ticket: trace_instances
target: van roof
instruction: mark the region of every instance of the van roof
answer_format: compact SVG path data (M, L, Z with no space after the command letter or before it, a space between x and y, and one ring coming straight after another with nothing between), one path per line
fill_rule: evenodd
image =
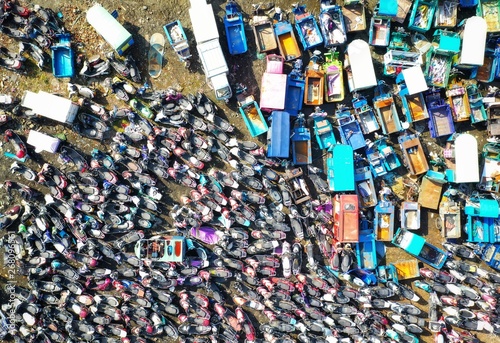
M71 123L75 117L71 118L73 112L76 112L73 108L78 106L68 99L42 91L35 93L27 90L22 100L21 106L31 109L34 113L63 123Z
M99 4L96 4L87 11L86 17L87 21L112 47L115 50L119 49L124 43L129 41L132 36L106 9Z
M422 92L427 90L428 88L424 75L420 66L417 65L403 70L402 73L406 86L408 90L408 94L411 95Z

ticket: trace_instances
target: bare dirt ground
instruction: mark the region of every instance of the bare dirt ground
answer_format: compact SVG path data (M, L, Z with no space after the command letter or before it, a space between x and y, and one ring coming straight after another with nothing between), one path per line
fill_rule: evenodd
M107 0L100 3L110 11L117 9L119 13L119 20L133 34L135 42L131 49L131 53L140 66L143 76L147 75L145 63L148 49L148 42L151 35L156 32L163 33L162 25L179 18L185 28L193 55L191 67L187 71L169 46L165 45L165 59L162 75L156 80L146 80L155 89L163 89L172 86L186 93L194 93L201 88L210 98L214 98L213 93L207 85L197 55L188 12L190 5L188 0L173 0L153 1ZM111 49L86 21L85 14L93 2L85 0L76 2L66 0L58 1L43 0L35 2L21 2L30 7L36 3L44 7L49 7L63 14L66 29L72 33L76 51L89 57L96 54L102 55ZM258 97L260 80L266 64L256 53L254 38L249 25L246 26L249 51L242 56L231 57L227 52L222 19L224 8L224 1L216 0L211 2L219 19L218 25L221 36L221 44L225 50L230 70L230 83L243 82L248 88L248 93ZM32 62L26 75L20 75L0 68L0 92L20 96L26 90L38 91L43 90L67 96L66 84L68 80L55 79L49 70L39 71ZM35 128L49 134L64 133L69 143L88 153L95 147L107 151L106 144L79 137L68 128L52 123L43 122L39 124L17 120L5 125L2 129L12 128L26 139L27 130ZM224 114L237 129L236 137L251 140L242 120L238 115L236 102L233 98L228 104L218 103ZM422 233L430 242L440 245L442 239L440 233L435 227L436 211L422 210ZM173 182L167 181L162 189L166 194L166 212L187 191ZM102 79L90 80L90 84L101 91L96 101L110 108L118 102L102 85ZM445 140L431 140L427 128L423 134L424 146L428 153L433 152L440 154ZM410 258L407 254L387 243L387 257L382 263ZM54 157L44 153L32 155L33 159L27 163L32 169L39 170L44 161L53 161ZM16 178L9 173L9 166L12 161L0 155L0 180ZM468 125L457 126L457 132L469 131L480 140L479 147L484 143L485 128L473 129ZM373 53L377 75L381 75L381 56L385 53L385 49L376 49ZM245 21L249 23L252 11L251 1L239 1L245 15ZM0 212L4 211L10 203L3 190L0 190ZM324 161L321 157L321 151L316 148L313 152L317 167L324 168ZM319 5L317 1L309 0L305 3L313 14L319 13ZM422 298L418 306L427 311L427 294L417 289L415 290ZM4 36L0 36L0 44L16 49L16 43ZM286 11L290 11L292 1L278 0L275 4ZM481 341L499 341L499 337L480 335ZM405 190L400 184L394 188L398 196L404 197ZM421 337L424 342L431 342L434 338L427 332ZM326 104L323 108L333 116L335 108ZM367 39L367 32L355 34L355 38ZM35 183L24 182L35 188L40 188ZM75 78L74 82L82 84L86 81ZM369 8L373 9L375 1L370 1ZM304 108L306 115L314 109ZM265 140L260 137L260 143L265 145ZM405 173L406 169L402 168L401 174ZM345 104L351 105L348 99ZM393 143L398 141L393 137ZM287 72L291 69L288 65Z

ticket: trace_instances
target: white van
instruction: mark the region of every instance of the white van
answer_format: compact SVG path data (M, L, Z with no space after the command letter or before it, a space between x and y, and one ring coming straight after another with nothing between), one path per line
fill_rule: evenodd
M21 106L32 110L35 114L57 121L61 123L72 124L76 117L79 107L79 106L68 99L49 93L42 91L36 93L26 90L21 101Z

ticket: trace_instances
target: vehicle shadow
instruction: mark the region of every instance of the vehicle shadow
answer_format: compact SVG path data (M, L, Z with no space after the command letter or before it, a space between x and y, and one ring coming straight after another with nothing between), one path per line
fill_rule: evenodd
M124 26L132 35L134 39L134 44L128 49L127 54L131 54L135 61L140 71L142 82L146 82L151 86L151 82L148 71L147 56L148 55L149 43L141 33L141 27L135 25L129 22L125 22ZM165 65L165 59L164 62Z

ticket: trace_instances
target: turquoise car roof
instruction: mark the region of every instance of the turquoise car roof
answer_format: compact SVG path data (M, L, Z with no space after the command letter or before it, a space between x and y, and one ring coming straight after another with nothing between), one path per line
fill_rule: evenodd
M405 230L401 230L398 235L402 235L402 237L397 245L401 248L410 253L416 256L418 256L422 249L425 243L425 238L424 238L409 231Z
M479 217L495 218L498 218L500 214L500 210L499 205L497 200L491 199L480 199L479 201L480 207Z

